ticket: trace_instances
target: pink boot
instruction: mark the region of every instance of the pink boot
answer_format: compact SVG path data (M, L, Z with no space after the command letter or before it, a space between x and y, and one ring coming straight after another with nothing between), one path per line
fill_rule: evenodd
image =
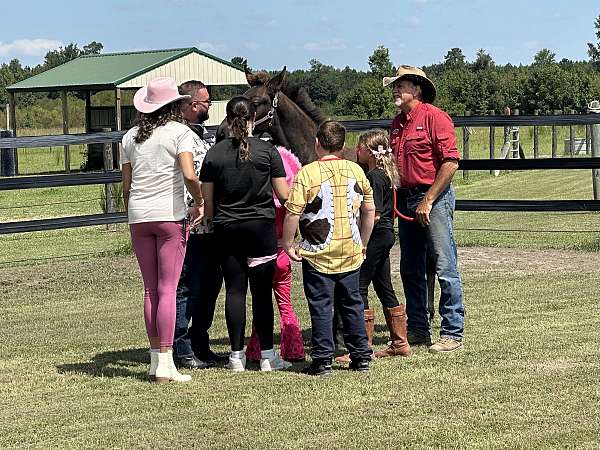
M256 362L260 361L261 357L261 351L258 336L253 325L252 327L252 333L249 341L247 345L245 354L248 361Z
M282 248L279 248L275 272L273 282L273 288L280 315L281 334L280 345L280 352L282 359L290 361L297 361L305 359L304 344L300 326L297 316L292 306L291 299L291 289L292 275L291 264L289 258Z

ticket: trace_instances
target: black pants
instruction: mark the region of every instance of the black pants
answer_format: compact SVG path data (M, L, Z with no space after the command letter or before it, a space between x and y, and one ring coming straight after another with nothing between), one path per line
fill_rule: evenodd
M364 304L364 309L369 309L368 294L368 289L372 281L375 291L383 307L392 308L399 305L391 280L390 252L394 244L395 240L394 232L393 228L381 228L375 227L370 238L367 248L366 254L366 258L361 267L360 272L360 291Z
M371 353L368 343L364 319L364 307L359 291L359 270L337 274L324 274L318 271L307 262L303 260L302 264L304 289L308 302L312 326L312 343L311 356L313 360L331 360L334 355L333 306L339 311L343 325L345 344L352 360L370 359Z
M173 349L176 356L181 357L196 355L199 359L204 359L209 349L209 335L208 331L212 324L217 299L222 286L223 279L219 260L217 256L214 234L190 234L187 245L185 258L176 293L176 323ZM188 328L191 319L192 327Z
M272 282L274 274L276 259L251 267L249 266L248 258L258 258L277 254L277 246L275 226L274 221L260 220L245 220L247 221L215 226L215 231L222 255L222 267L226 290L225 315L232 351L238 351L243 349L245 337L246 317L246 298L249 282L252 298L252 307L253 321L259 340L261 350L273 349L273 331L274 321L272 297Z

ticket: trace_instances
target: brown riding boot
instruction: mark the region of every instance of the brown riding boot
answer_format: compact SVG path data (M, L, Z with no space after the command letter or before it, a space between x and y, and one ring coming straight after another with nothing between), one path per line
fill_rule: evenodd
M375 353L376 358L399 356L409 356L412 352L407 340L407 325L404 305L400 305L392 308L384 308L384 313L387 325L390 332L391 339L387 349Z
M364 309L365 326L366 330L368 339L369 348L372 348L372 343L374 331L374 310L370 309ZM344 354L346 355L339 356L335 358L335 361L339 363L350 363L350 358L349 354Z

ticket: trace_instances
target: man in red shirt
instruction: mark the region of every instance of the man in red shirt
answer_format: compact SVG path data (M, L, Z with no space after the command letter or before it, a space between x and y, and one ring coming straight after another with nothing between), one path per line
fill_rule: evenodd
M400 270L406 301L408 324L408 340L411 345L430 345L430 353L445 353L461 349L464 330L464 308L462 284L458 270L457 250L453 235L453 216L455 205L455 197L451 182L460 158L457 148L453 122L445 112L432 105L436 94L435 86L421 69L410 66L399 66L396 76L383 78L384 86L392 85L393 98L399 113L393 120L390 132L391 147L395 156L401 184L397 191L397 208L404 216L415 217L414 222L400 218L398 223L401 252ZM431 346L431 329L427 304L427 256L434 262L441 291L439 310L441 318L440 339Z

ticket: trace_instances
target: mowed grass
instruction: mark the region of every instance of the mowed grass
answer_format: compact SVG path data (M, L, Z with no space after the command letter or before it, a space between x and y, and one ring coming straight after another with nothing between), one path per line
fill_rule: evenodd
M145 381L148 359L141 304L141 283L135 259L131 255L45 263L17 268L0 268L0 312L4 328L0 351L0 447L5 448L178 448L184 446L210 448L596 448L600 431L600 386L599 316L593 312L600 276L598 272L557 275L495 271L493 278L481 271L463 272L467 305L466 346L463 352L444 356L429 355L424 348L416 348L413 357L374 361L368 374L353 373L338 365L332 378L316 379L299 374L301 363L288 372L260 373L254 365L245 373L235 375L222 368L192 372L192 383L157 386ZM215 351L228 351L222 294L211 333ZM293 299L309 344L310 324L296 266ZM383 347L387 338L377 300L376 347Z
M411 358L375 361L369 374L352 373L339 365L330 379L312 379L299 373L302 363L285 373L261 374L254 365L247 373L233 374L222 368L192 373L192 383L156 386L144 381L149 359L142 316L141 281L135 258L131 255L127 227L118 225L0 236L0 312L2 331L0 350L0 448L176 448L184 446L207 448L541 448L597 448L600 431L600 398L599 317L594 311L600 272L589 268L560 271L526 270L506 264L488 272L482 268L462 270L467 307L465 350L453 355L435 356L418 347ZM600 223L597 213L484 213L456 212L455 229L459 246L477 246L598 250ZM457 176L457 198L591 199L591 172L570 170L507 172L496 178L473 172L467 184ZM0 222L98 213L101 186L74 187L0 192ZM221 294L211 334L214 349L224 353L229 349ZM310 322L302 292L300 272L295 268L293 298L309 348ZM382 349L388 339L378 301L372 298L377 316L375 346ZM401 283L395 272L394 286L402 299ZM581 252L583 262L597 253Z

